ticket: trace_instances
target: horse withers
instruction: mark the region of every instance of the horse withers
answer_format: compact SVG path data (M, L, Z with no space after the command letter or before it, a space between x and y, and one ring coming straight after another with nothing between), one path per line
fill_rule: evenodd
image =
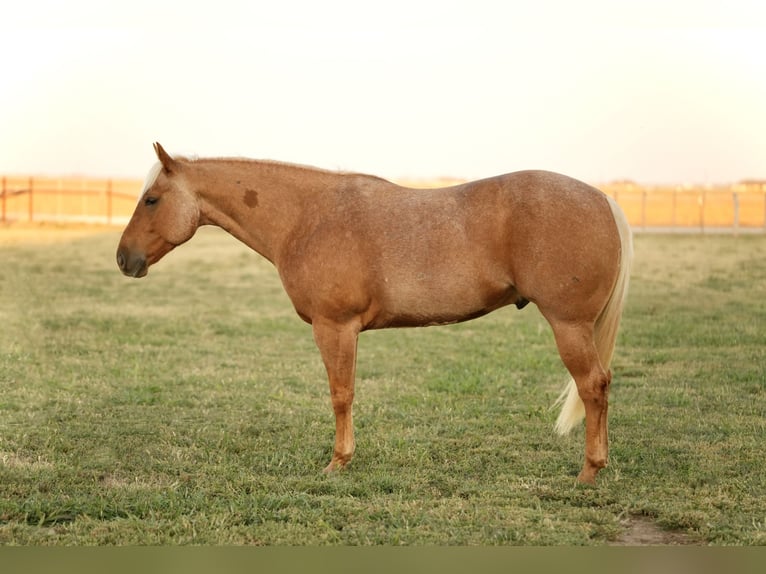
M298 315L310 324L328 375L336 426L334 450L327 471L343 468L351 459L355 448L352 415L358 334L365 330L392 327L440 325L473 319L506 305L534 303L552 327L559 354L571 377L559 400L563 405L555 427L563 435L584 417L586 422L585 460L578 479L593 484L598 471L608 463L607 417L610 364L628 286L632 247L631 231L619 206L603 193L575 179L546 171L522 171L440 189L409 189L373 176L328 171L278 162L220 158L195 160L171 156L158 144L154 144L158 161L149 173L141 197L117 247L117 263L124 274L140 278L169 251L190 239L200 225L218 225L274 264Z

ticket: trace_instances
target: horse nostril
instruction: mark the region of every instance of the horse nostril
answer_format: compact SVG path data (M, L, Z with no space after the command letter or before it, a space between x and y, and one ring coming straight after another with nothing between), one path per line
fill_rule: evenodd
M125 257L122 252L118 251L117 256L117 263L120 270L125 271L126 261Z

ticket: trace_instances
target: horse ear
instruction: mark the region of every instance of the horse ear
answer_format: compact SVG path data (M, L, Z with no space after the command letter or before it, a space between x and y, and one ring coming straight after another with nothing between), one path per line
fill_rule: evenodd
M175 170L177 163L164 149L157 141L153 145L158 158L166 171L171 172Z

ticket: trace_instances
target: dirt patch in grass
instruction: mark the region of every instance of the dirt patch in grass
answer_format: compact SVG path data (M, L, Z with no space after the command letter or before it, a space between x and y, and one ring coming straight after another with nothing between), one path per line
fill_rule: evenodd
M623 523L624 531L616 540L610 543L610 545L619 546L662 546L695 545L700 543L688 535L683 533L664 530L659 527L649 518L642 516L629 516Z

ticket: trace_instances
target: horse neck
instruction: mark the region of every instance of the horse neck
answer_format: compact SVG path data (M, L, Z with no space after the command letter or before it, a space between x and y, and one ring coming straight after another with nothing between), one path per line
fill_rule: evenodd
M220 227L274 263L290 233L300 221L304 210L316 204L310 196L332 185L333 176L339 177L329 172L285 164L247 160L199 160L193 163L198 181L197 192L201 202L201 225L210 224Z

